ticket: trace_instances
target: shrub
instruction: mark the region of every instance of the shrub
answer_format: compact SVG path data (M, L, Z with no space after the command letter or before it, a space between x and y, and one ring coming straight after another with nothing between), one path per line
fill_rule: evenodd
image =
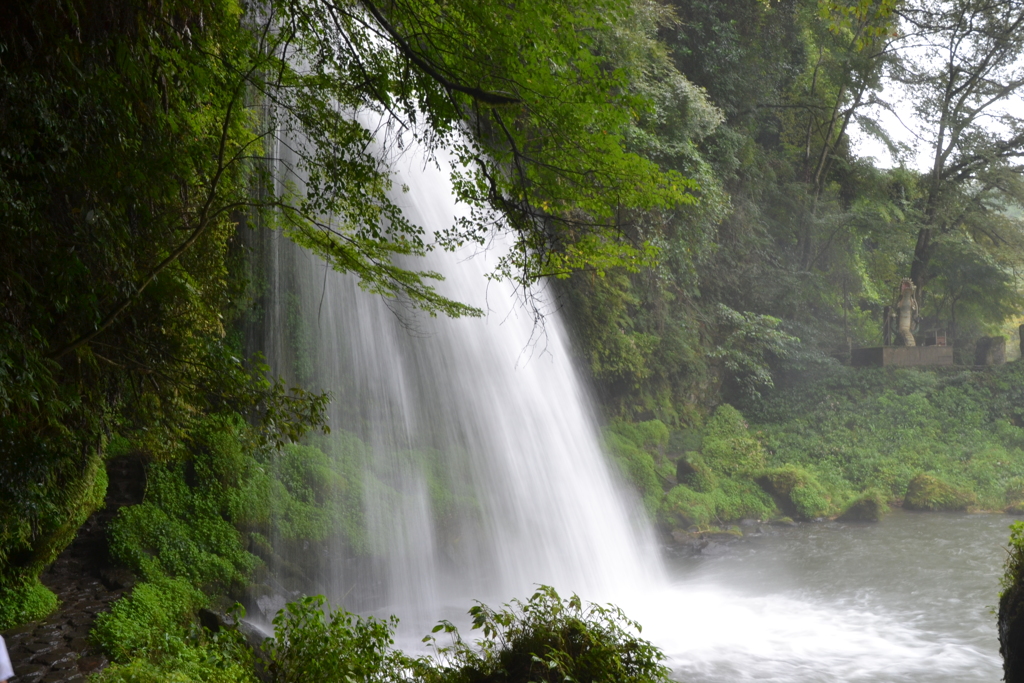
M5 630L19 624L42 618L55 610L59 602L55 594L39 582L38 578L33 577L24 579L0 592L0 630Z
M914 477L908 485L907 492L904 502L905 509L923 511L963 511L976 502L976 497L972 492L957 488L935 476L922 473Z
M766 463L766 457L761 444L749 434L746 424L740 412L726 403L718 407L706 426L701 451L704 461L715 471L728 476L742 475L763 468Z
M410 666L410 660L392 648L392 632L398 621L394 616L385 621L369 617L364 618L341 609L332 612L321 595L290 603L274 618L275 636L264 643L263 648L270 661L268 671L273 683L304 683L314 681L374 681L379 683L405 681L404 671Z
M91 635L95 643L115 661L124 663L142 655L151 659L160 655L174 655L185 647L184 639L196 611L206 604L206 597L183 578L165 578L154 582L137 584L130 595L116 601L108 612L99 614Z
M483 634L467 643L450 622L442 622L433 629L435 633L443 631L452 637L452 645L439 648L431 636L424 640L434 643L438 660L419 659L414 664L414 671L424 683L560 683L566 681L614 681L618 683L668 683L669 669L663 664L664 656L658 648L639 637L641 628L618 608L585 603L576 596L563 600L551 587L541 586L528 602L514 601L499 611L480 604L470 610L474 628Z

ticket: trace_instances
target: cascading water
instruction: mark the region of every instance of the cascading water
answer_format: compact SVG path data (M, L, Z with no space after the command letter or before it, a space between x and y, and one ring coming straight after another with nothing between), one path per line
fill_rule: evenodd
M411 267L442 272L441 294L487 311L483 319L432 318L394 305L360 290L354 278L325 270L325 264L272 233L263 248L268 293L261 339L252 340L278 369L290 366L297 380L333 391L330 425L357 434L373 453L364 463L362 516L369 548L358 559L342 544L322 558L314 584L302 589L326 593L334 602L359 611L398 615L416 637L438 619L463 612L474 599L496 602L527 596L540 582L591 599L608 599L661 578L661 563L642 513L619 487L602 456L589 398L568 358L566 334L556 312L547 316L542 332L518 303L514 285L486 279L503 246L454 253L435 252ZM412 221L431 230L450 226L458 212L448 176L410 153L397 170L396 187L409 186L393 197Z

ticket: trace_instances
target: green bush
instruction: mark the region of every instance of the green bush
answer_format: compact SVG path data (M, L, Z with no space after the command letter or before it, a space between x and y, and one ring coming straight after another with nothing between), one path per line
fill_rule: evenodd
M140 656L152 659L161 655L174 655L187 646L184 641L198 609L207 603L207 597L183 578L165 578L152 582L137 584L130 595L116 601L109 611L98 615L91 636L94 642L116 662L125 663Z
M498 611L481 604L472 608L473 628L483 635L465 642L451 623L443 622L433 629L435 633L443 631L452 638L452 645L439 647L433 638L426 639L434 644L438 660L419 659L412 666L416 676L425 683L562 683L566 681L605 681L619 683L668 683L669 669L663 663L665 656L655 646L639 637L640 625L629 619L616 607L584 603L576 596L563 600L551 587L541 586L528 602L514 601Z
M912 479L908 485L907 492L904 502L904 507L909 510L926 511L963 511L976 503L976 497L973 492L960 489L935 476L922 473Z
M51 591L39 582L38 578L25 578L20 583L6 587L0 594L0 630L5 630L16 625L42 618L57 609L59 602L57 596Z
M200 627L195 618L195 611L206 604L206 597L182 579L162 579L156 582L138 584L131 594L117 601L109 612L100 614L91 635L94 643L111 657L113 665L92 677L93 683L148 683L156 681L175 683L256 683L254 655L236 629L222 629L214 635Z
M763 468L766 463L766 457L760 442L750 435L747 425L739 411L727 404L720 405L706 424L701 450L704 461L715 471L727 476L734 476L748 474Z
M304 683L312 681L405 681L404 671L411 665L409 659L391 647L393 643L392 632L398 621L394 616L385 621L369 617L364 618L341 609L332 612L322 596L313 596L287 605L274 619L275 635L264 643L263 648L270 661L268 671L274 683Z

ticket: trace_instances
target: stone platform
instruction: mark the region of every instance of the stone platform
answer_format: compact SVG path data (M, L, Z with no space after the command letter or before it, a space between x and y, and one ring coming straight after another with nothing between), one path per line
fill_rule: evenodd
M953 366L953 346L917 346L911 347L893 346L854 348L851 354L851 365L855 367L902 367L925 366Z

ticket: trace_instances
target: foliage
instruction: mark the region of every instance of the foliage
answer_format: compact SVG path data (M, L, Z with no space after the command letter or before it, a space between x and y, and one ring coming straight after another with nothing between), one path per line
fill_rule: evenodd
M662 663L664 656L653 644L639 637L641 627L616 607L584 603L578 596L563 599L551 587L541 586L527 602L515 600L498 611L479 603L470 610L474 629L480 629L481 637L465 642L451 622L441 622L433 632L443 632L453 638L450 645L438 646L433 636L424 639L435 647L437 662L419 660L414 670L424 683L479 683L490 681L559 682L569 680L650 683L668 680L669 669Z
M140 504L121 508L108 530L109 545L112 558L128 567L148 582L170 577L187 580L191 585L223 590L245 585L256 565L256 559L246 551L241 536L233 523L241 520L231 514L241 512L232 503L253 473L244 449L251 430L237 416L210 416L191 434L188 452L163 456L168 461L151 463L147 469L146 500Z
M813 475L805 470L795 466L790 465L784 467L769 469L758 475L756 481L775 500L776 504L783 513L791 518L808 520L828 516L834 508L829 496Z
M303 681L363 680L368 681L405 681L404 672L411 662L401 653L392 649L393 641L392 634L397 622L395 616L383 621L371 617L363 618L340 609L332 612L321 595L290 603L274 619L275 635L262 646L270 661L268 672L275 683L297 683Z
M6 630L18 624L43 618L55 610L59 604L59 600L55 594L39 582L38 578L32 577L23 579L21 584L8 583L4 588L0 602L0 630Z
M710 353L709 357L720 360L744 393L753 398L760 397L759 389L774 387L768 360L773 358L780 360L786 358L791 348L800 340L779 330L779 320L770 316L736 312L723 304L719 304L720 329L724 337L723 342Z
M184 640L189 625L195 612L206 603L206 597L183 578L164 578L157 581L142 583L135 587L130 595L115 602L109 611L98 615L92 635L94 642L112 657L114 661L124 663L137 656L155 657L162 654L173 654L179 649L185 647Z
M653 420L641 423L614 422L605 430L604 437L605 446L617 463L625 479L639 494L649 514L655 514L663 494L662 482L669 476L673 468L665 457L664 449L669 439L669 430L661 421Z
M747 432L747 425L739 411L726 403L718 407L705 426L701 452L704 460L711 469L726 476L749 475L763 468L766 463L766 457L760 443Z
M958 370L841 369L821 378L775 392L769 399L749 410L774 468L792 464L811 472L837 502L848 497L850 492L877 490L888 500L906 497L909 482L921 473L939 478L966 495L977 495L977 504L988 509L1004 509L1011 501L1014 482L1024 474L1024 432L1021 428L1020 384L1024 368L1016 363L977 372Z
M936 477L921 473L909 481L903 507L911 510L932 511L964 511L976 502L976 498L972 492L958 489Z
M259 425L258 438L267 444L299 437L309 426L321 424L326 398L293 391L266 377L267 367L245 361L225 336L225 323L242 288L231 271L233 232L248 203L250 160L262 150L239 75L249 68L253 37L239 24L240 8L230 0L133 1L115 6L92 0L6 4L0 12L0 130L0 224L5 248L0 256L0 591L34 577L71 541L79 526L103 500L105 448L112 432L130 434L143 450L162 453L182 441L206 412L239 411Z

